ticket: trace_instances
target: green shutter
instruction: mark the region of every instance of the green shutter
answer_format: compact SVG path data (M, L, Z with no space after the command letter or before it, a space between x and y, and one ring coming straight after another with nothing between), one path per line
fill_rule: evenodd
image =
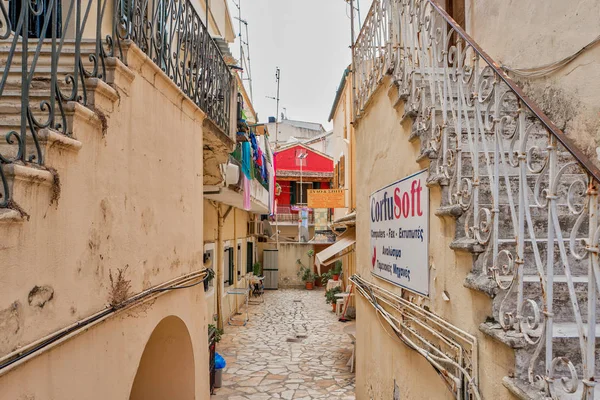
M229 248L229 284L232 285L234 284L234 255L233 248Z
M321 182L313 182L312 188L315 189L321 189Z
M290 184L290 204L292 205L296 204L296 183L295 181L291 181Z
M247 273L253 272L253 243L249 242L247 244Z

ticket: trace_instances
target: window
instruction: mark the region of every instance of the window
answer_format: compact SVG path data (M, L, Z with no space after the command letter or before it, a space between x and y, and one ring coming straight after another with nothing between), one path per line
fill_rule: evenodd
M223 261L224 269L223 267L224 276L223 280L226 287L229 285L230 275L229 264L229 260L228 253L229 255L229 250L227 247L224 251L224 257Z
M237 245L237 269L236 267L237 273L237 280L240 281L242 277L242 270L243 272L242 263L242 246L239 242Z
M308 155L307 150L303 149L297 149L295 154L296 166L300 167L301 165L304 169L307 165L307 157Z
M229 277L230 275L229 283L231 286L234 282L234 255L233 248L229 248L229 258L228 256L229 262Z
M204 263L204 267L208 269L213 269L213 272L217 273L214 270L213 262L214 256L214 249L206 249L204 253L203 259ZM212 279L209 283L209 287L213 287L215 279Z
M247 252L247 259L246 257L247 268L246 272L249 273L253 272L253 263L254 265L253 258L254 253L253 250L253 243L251 242L247 242L247 248L246 246Z
M224 285L227 286L234 284L234 265L233 252L233 248L226 248L224 251Z
M343 188L345 187L345 155L341 155L338 166L338 171L339 175L338 180L338 187Z
M302 182L304 183L297 182L296 185L296 204L307 204L308 198L308 190L313 188L313 186L312 182Z

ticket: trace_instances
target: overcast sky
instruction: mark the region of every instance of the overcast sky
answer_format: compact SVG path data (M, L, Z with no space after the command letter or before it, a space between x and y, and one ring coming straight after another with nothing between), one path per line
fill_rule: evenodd
M276 102L266 96L275 97L276 93L275 68L281 68L280 106L280 115L286 108L287 118L321 123L329 130L332 125L327 121L339 82L344 70L351 62L349 5L343 0L228 0L233 19L235 31L238 32L238 10L235 4L241 2L242 18L248 22L253 94L253 104L262 122L266 122L269 116L274 116L276 112ZM360 0L361 14L363 18L367 13L371 0ZM230 45L233 56L239 58L239 41Z

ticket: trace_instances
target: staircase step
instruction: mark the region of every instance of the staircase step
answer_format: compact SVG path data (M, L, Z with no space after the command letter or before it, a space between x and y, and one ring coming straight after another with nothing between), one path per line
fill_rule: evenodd
M524 275L536 275L538 271L535 260L534 243L531 239L524 240ZM577 260L569 250L569 239L564 237L563 241L564 245L567 250L567 261L574 276L586 275L588 272L588 265L587 261ZM474 271L479 273L485 269L484 266L491 267L493 261L491 251L493 250L488 246L485 253L480 255L474 264ZM553 248L554 252L554 274L558 276L564 274L564 263L561 257L557 239L555 239ZM516 256L517 250L517 245L514 239L500 239L498 242L498 251L501 252L507 250ZM547 253L548 244L546 239L541 239L535 242L545 272L546 271ZM505 262L504 256L500 262Z
M521 400L547 400L545 394L528 382L506 376L503 380L503 385L517 398ZM571 394L565 392L560 389L556 391L557 395L556 399L561 400L581 400L583 393L583 385L580 383L576 392ZM595 398L600 398L600 386L594 386L594 394ZM560 381L555 384L560 385Z
M514 239L518 234L518 221L513 221L511 214L511 206L504 204L498 206L500 217L498 231L498 238L503 239ZM548 233L548 209L531 206L529 208L533 225L533 233L537 240L546 240ZM567 205L557 205L558 215L558 219L560 226L560 230L564 238L569 238L577 220L581 215L571 214ZM467 218L470 218L469 226L473 226L473 214L465 212L457 219L456 226L456 238L461 238L465 236L464 228ZM584 215L580 228L575 236L578 238L584 238L588 237L588 220L587 215ZM527 219L525 216L525 223L524 238L531 239ZM486 208L491 211L494 207L490 204L480 203L479 210ZM518 218L518 207L515 206L515 210L516 218Z
M553 302L554 320L557 322L574 322L574 314L568 289L567 279L564 275L554 276L553 295ZM535 301L541 310L544 302L541 284L538 276L530 275L523 277L523 298ZM588 276L578 276L572 278L579 309L583 322L587 322L587 315L588 299L587 295L588 281ZM503 304L503 310L516 310L517 306L516 287ZM500 308L507 293L500 291L494 300L492 308L495 317L499 315ZM596 299L596 317L600 322L600 299ZM506 278L499 279L506 281Z
M515 375L516 379L523 381L527 381L528 373L532 356L537 344L530 344L525 340L521 334L515 331L504 331L498 323L487 322L480 325L480 330L494 339L516 350L516 368ZM580 349L580 342L577 327L575 323L554 323L552 331L553 343L552 348L553 358L567 356L574 365L580 378L582 377L582 369ZM534 364L534 374L543 374L545 370L544 363L545 346L543 346L542 351ZM596 325L596 365L598 365L598 351L600 347L600 325ZM558 366L556 373L557 376L568 376L565 366ZM584 330L587 330L587 324L583 324ZM534 337L534 341L538 339Z

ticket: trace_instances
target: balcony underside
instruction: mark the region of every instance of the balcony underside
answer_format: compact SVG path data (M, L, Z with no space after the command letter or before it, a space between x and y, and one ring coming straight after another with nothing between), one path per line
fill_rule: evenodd
M244 209L244 193L229 187L205 186L204 189L204 196L206 199L215 201L241 209ZM250 201L251 205L250 209L247 211L258 214L269 214L268 196L268 192L257 182L253 180L252 184L256 184L261 187L253 188L261 193L256 197L251 195Z

